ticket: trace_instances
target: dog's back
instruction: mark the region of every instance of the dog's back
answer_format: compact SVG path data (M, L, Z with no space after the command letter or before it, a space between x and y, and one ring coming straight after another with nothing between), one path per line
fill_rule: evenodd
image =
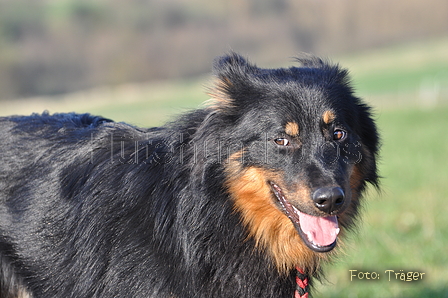
M151 270L155 272L161 269L154 268L150 249L142 250L136 255L132 252L149 243L126 243L146 234L151 233L150 221L147 216L149 195L142 201L142 195L151 193L146 189L152 187L151 182L145 175L136 175L138 165L129 163L134 147L134 140L148 138L148 132L122 123L114 123L107 119L86 114L50 114L0 118L0 159L0 298L27 297L29 288L36 297L124 297L130 294L145 297L164 295L160 289L163 280L147 284L146 289L141 283L142 279L137 279L125 272L136 270L147 276ZM144 164L146 173L150 173L153 167ZM140 194L131 195L138 188Z

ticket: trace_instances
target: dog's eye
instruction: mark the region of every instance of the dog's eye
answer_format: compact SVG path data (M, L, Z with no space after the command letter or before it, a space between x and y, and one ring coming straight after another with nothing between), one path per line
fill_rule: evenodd
M290 143L288 139L284 138L278 138L273 141L278 145L283 146L289 146Z
M342 140L346 138L347 132L346 132L342 130L338 129L333 132L333 140Z

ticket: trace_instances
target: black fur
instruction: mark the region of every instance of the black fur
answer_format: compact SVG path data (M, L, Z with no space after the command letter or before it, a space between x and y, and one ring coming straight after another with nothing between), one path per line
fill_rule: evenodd
M18 297L23 288L34 298L69 297L293 297L295 286L295 270L282 274L265 250L257 248L234 205L226 186L228 158L242 148L248 149L241 167L255 166L285 173L286 185L308 176L311 188L329 179L333 182L346 179L347 161L358 153L343 149L336 165L326 166L325 153L318 153L317 148L326 141L321 131L321 113L330 108L338 115L338 122L349 134L349 141L362 143L362 160L357 162L364 176L360 178L359 193L364 189L366 182L377 184L376 157L378 150L378 135L368 107L353 95L345 71L316 58L301 58L302 66L285 69L260 69L233 53L216 61L214 69L218 84L210 91L218 99L211 105L191 112L160 128L143 129L86 114L50 114L5 117L0 119L0 298ZM281 129L287 121L296 121L300 127L300 144L293 148L294 154L276 145L272 140L281 136ZM357 213L357 202L346 219L341 223L344 229L351 227Z

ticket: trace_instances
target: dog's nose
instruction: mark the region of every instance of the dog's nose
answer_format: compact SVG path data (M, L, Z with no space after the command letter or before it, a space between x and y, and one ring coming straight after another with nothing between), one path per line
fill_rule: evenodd
M328 214L335 214L343 206L345 198L344 191L339 187L322 187L314 191L312 198L316 207L320 210Z

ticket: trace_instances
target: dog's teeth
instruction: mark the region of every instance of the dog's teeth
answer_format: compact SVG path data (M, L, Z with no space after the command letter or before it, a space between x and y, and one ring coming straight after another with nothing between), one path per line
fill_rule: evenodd
M313 233L311 232L306 232L305 235L307 236L308 240L314 239L313 238Z
M293 209L296 214L300 214L300 211L293 205L292 204Z
M337 228L335 231L335 235L338 235L340 231L340 228Z

